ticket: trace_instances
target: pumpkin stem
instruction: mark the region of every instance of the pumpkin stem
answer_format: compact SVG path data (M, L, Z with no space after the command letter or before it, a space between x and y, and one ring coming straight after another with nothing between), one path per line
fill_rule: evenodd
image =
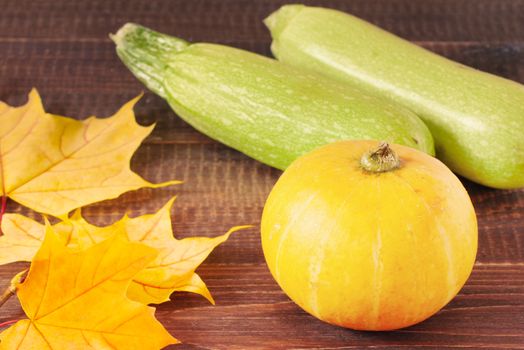
M383 141L378 144L377 149L366 152L362 157L360 163L363 168L368 171L377 173L390 171L400 167L400 161L397 155L389 145L387 142Z

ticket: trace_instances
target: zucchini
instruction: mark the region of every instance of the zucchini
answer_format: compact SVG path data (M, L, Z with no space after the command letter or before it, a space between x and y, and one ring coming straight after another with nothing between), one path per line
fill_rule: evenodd
M376 96L382 97L403 105L412 110L426 123L433 135L435 142L436 155L455 172L471 180L487 186L498 188L516 188L524 186L524 87L518 83L476 70L432 53L360 19L338 11L299 5L286 5L264 20L273 37L272 50L278 60L296 67L320 73Z
M134 75L150 89L165 99L179 116L201 132L262 162L283 170L297 157L327 143L347 139L380 139L413 147L430 154L434 152L432 137L424 123L411 111L374 97L364 95L354 89L312 73L304 72L269 58L226 46L210 44L189 44L183 40L159 33L135 24L126 24L111 38L116 44L117 54Z

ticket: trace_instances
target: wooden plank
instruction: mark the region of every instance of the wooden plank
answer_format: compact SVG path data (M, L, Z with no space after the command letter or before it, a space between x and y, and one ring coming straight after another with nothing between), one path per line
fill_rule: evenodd
M249 41L267 37L267 32L260 21L289 0L208 0L151 0L146 2L138 0L114 0L110 2L104 0L72 1L19 0L6 3L2 9L3 19L0 23L0 35L12 38L56 38L77 40L81 38L101 38L125 22L131 21L155 27L164 31L172 31L190 39L205 41L243 40ZM412 40L465 41L479 40L486 41L515 41L524 39L524 22L521 17L524 10L524 0L426 0L422 1L402 0L305 0L301 3L334 8L349 12L382 26L386 29Z
M370 332L358 332L324 324L301 310L284 295L272 278L264 264L206 264L198 271L208 285L218 305L212 307L202 297L186 293L176 293L172 298L173 302L159 305L157 315L172 334L184 342L184 346L171 347L177 349L297 349L303 348L358 349L365 347L396 349L416 346L439 349L463 348L524 349L524 265L515 266L499 265L476 265L473 273L466 285L455 299L435 316L420 324L400 331L376 333ZM17 302L13 297L2 310L0 321L24 317ZM0 269L0 285L4 285L11 276L6 269ZM22 268L21 264L10 265L13 272Z

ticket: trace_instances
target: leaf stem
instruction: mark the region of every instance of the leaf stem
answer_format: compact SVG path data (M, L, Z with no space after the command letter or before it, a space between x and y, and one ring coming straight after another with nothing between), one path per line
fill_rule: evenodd
M11 285L6 288L0 297L0 307L1 307L8 301L10 297L16 293L16 288L12 288L12 285Z
M11 320L4 322L0 323L0 328L3 328L7 326L15 323L19 321L20 320Z
M25 280L28 270L26 269L16 274L11 280L9 285L3 292L0 297L0 307L1 307L8 301L11 296L15 294L20 283L21 284Z

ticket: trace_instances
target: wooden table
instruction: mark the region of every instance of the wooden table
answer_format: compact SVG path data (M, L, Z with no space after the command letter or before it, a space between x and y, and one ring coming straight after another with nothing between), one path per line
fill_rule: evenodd
M158 306L157 315L170 332L184 343L175 349L283 349L314 348L318 349L369 348L393 349L423 347L427 349L469 348L509 349L524 348L524 190L502 191L489 189L464 181L478 212L480 232L477 262L471 277L458 296L434 317L418 325L397 332L377 333L357 332L327 325L304 313L281 292L265 266L257 228L238 234L216 250L199 271L217 301L214 307L201 297L183 293L173 295L173 301ZM270 36L260 21L286 1L268 0L157 0L153 1L117 0L74 1L70 0L1 0L0 5L0 100L20 105L33 85L41 92L47 111L82 118L92 115L109 116L122 104L144 89L118 60L108 36L126 22L133 21L192 40L222 43L269 55ZM160 98L147 91L136 109L141 124L157 123L157 128L133 158L132 167L149 180L160 181L176 178L186 182L182 185L155 190L142 190L124 195L119 199L88 207L85 212L93 222L108 223L128 211L135 214L156 211L171 195L178 194L174 212L174 229L178 237L221 234L235 224L258 223L265 199L280 172L261 164L198 133L176 116ZM324 0L306 2L337 8L353 13L434 51L469 65L524 83L524 1L520 0ZM0 310L0 322L21 317L22 313L15 297ZM4 285L21 265L0 266L0 285ZM11 202L8 212L28 212Z

